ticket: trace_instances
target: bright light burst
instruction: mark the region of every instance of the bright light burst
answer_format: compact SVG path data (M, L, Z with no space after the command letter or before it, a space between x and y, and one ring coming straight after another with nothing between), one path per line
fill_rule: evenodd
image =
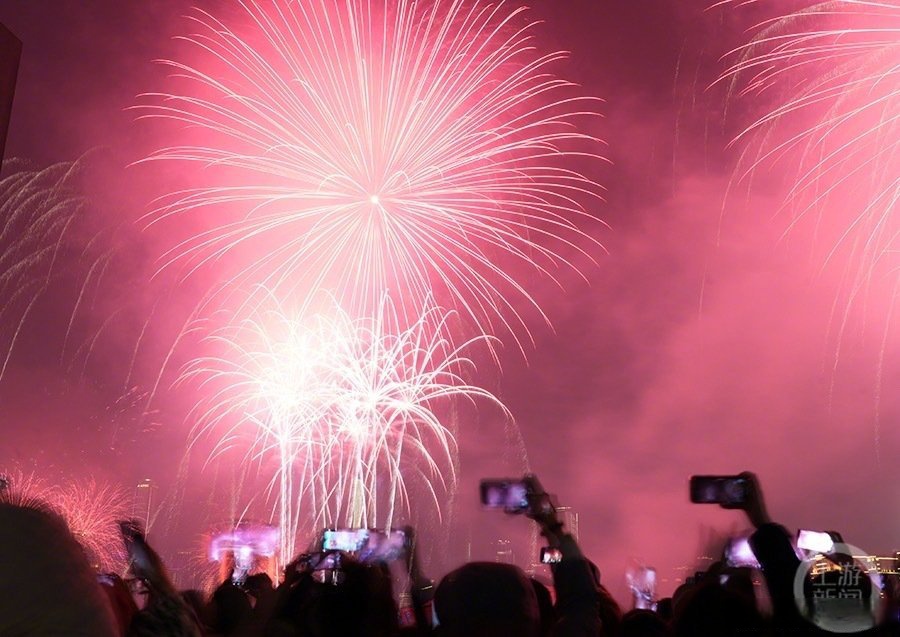
M785 3L781 0L728 0L721 5L770 5L779 15L758 25L752 41L730 53L735 60L722 77L763 105L769 95L776 103L738 135L736 142L748 142L748 172L777 161L798 166L788 201L795 214L794 226L811 216L818 237L830 237L824 262L840 260L846 265L849 305L874 282L887 282L895 297L900 282L898 204L900 193L900 0L834 0L826 2Z
M238 1L241 9L225 20L197 9L192 16L197 32L185 37L187 61L166 61L181 92L146 94L142 115L180 122L179 144L157 150L148 159L200 164L202 187L173 193L148 217L155 223L196 212L207 225L173 247L165 260L195 269L228 253L238 261L238 272L222 286L229 291L238 283L263 284L283 298L285 290L299 290L304 300L326 289L359 316L376 311L383 291L392 290L401 312L418 309L433 294L491 335L496 325L526 329L519 300L537 306L525 283L535 270L550 273L594 241L578 228L582 221L596 218L583 206L600 198L601 188L583 169L595 170L601 142L581 125L597 115L599 100L579 95L576 86L552 75L564 52L540 54L522 8L458 0L383 3L366 0Z
M455 348L448 343L447 326L450 315L429 304L412 327L397 329L400 319L392 302L385 295L372 318L354 320L336 304L332 312L299 319L277 306L209 337L223 351L195 360L185 371L184 380L197 379L207 397L197 413L198 431L217 434L220 449L250 437L252 455L259 459L273 458L276 466L269 490L277 490L277 511L282 532L281 556L286 559L293 555L296 538L303 528L309 530L327 525L389 527L398 511L409 508L408 480L413 476L416 492L427 491L440 513L438 494L453 487L456 477L456 445L453 430L438 417L438 405L462 398L473 402L483 399L508 414L498 399L486 390L467 384L461 376L472 364L464 355L465 345Z

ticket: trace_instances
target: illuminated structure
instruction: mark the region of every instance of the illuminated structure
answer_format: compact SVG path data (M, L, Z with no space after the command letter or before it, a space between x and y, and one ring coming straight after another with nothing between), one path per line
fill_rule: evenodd
M154 492L158 487L149 477L139 481L135 487L133 504L132 509L132 518L139 520L143 523L145 534L149 536L150 531L153 520L152 514L154 501Z
M579 539L579 515L572 507L564 506L559 506L556 510L559 518L564 526L564 530L575 538L577 542Z

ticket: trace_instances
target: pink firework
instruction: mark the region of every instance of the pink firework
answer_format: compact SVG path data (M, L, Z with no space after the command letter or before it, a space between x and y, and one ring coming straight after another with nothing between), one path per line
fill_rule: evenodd
M827 237L823 261L843 263L849 306L875 284L887 284L890 299L894 299L900 281L897 255L900 251L897 205L900 194L900 2L896 0L835 0L824 2L743 1L730 0L719 5L772 7L777 16L758 25L750 42L732 52L733 63L723 75L742 95L751 96L766 109L734 141L746 144L745 158L748 172L777 162L785 166L796 166L787 203L795 214L792 226L811 221L818 237ZM894 300L888 300L888 316Z
M50 502L51 506L65 519L71 532L83 547L92 565L100 571L111 571L120 570L125 564L124 548L117 521L130 517L129 500L121 489L97 481L92 478L80 482L74 481L53 490Z
M597 203L602 190L588 173L601 157L599 140L580 126L596 117L599 100L581 96L574 85L552 75L564 52L541 53L523 9L497 3L450 1L377 3L367 0L239 1L234 15L222 20L198 9L192 16L197 31L185 38L188 61L165 61L174 71L172 92L144 95L143 116L167 119L180 144L159 149L148 158L197 165L202 186L166 196L149 217L154 224L192 214L202 221L201 230L182 236L165 260L193 270L229 254L235 269L222 287L229 291L237 283L262 284L282 297L297 291L307 301L324 289L357 315L375 312L383 291L390 290L414 313L430 295L458 308L482 333L492 333L497 322L509 329L525 328L519 301L538 307L526 284L535 270L549 274L595 243L580 227L596 218L584 205Z
M0 503L6 503L24 507L46 509L52 496L49 485L34 473L27 473L17 469L5 471L0 471Z
M0 473L0 501L20 506L53 511L65 520L71 532L82 546L92 565L100 570L107 571L119 570L124 564L123 544L116 521L130 517L128 499L120 489L100 483L93 479L81 481L68 481L62 486L50 482L33 472L27 473L17 469Z

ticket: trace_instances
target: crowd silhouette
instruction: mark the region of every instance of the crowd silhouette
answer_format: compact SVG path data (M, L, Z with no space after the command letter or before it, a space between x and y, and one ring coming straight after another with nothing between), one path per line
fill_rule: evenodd
M525 476L521 507L505 507L509 513L520 513L536 522L551 555L552 590L514 565L489 562L465 563L433 583L420 569L413 528L404 529L404 549L385 562L342 551L325 550L302 554L285 567L278 583L262 572L238 579L229 574L209 596L195 590L179 591L137 523L124 520L119 527L131 563L125 577L96 573L62 518L37 504L0 503L0 635L170 636L379 637L430 635L437 637L521 636L526 637L697 637L798 636L835 634L900 635L895 580L860 571L848 555L817 556L817 570L799 557L788 531L769 517L759 482L752 473L739 474L744 491L740 498L719 500L719 505L744 511L754 530L748 541L759 567L734 566L724 559L687 579L670 598L656 599L635 583L634 608L623 610L606 589L601 573L561 522L551 499L533 476ZM758 602L760 580L771 602L764 610Z

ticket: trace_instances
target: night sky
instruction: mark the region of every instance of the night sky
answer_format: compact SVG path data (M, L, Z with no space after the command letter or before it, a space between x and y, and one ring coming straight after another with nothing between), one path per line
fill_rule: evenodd
M614 591L622 595L624 566L632 559L653 565L669 580L705 550L711 536L748 526L741 514L688 503L687 481L690 474L756 472L762 480L771 515L791 529L838 529L849 543L882 555L899 548L900 472L893 458L900 447L898 330L888 317L891 298L876 285L867 303L852 307L841 329L846 303L841 262L824 265L816 223L800 223L789 232L784 166L739 179L738 149L726 147L758 105L712 83L725 66L720 57L745 40L760 10L706 9L706 0L533 0L529 15L541 21L538 46L572 52L556 71L607 102L593 132L608 142L609 165L590 164L591 176L606 187L606 203L593 203L590 212L603 221L585 228L604 246L584 244L593 259L577 263L585 277L560 269L557 284L536 275L529 283L553 327L534 321L526 360L509 345L501 352L502 373L485 359L475 380L501 397L516 419L517 433L491 408L459 410L461 480L444 528L472 541L472 557L490 559L497 536L516 539L522 566L530 562L529 522L478 510L477 479L534 470L560 501L579 512L581 542ZM165 557L197 546L200 533L227 514L214 496L238 479L241 449L232 450L204 469L208 440L187 455L191 388L170 388L182 354L166 357L197 299L196 281L165 275L153 278L164 237L134 224L178 176L172 167L131 166L155 148L154 128L136 120L137 95L166 85L166 70L152 60L176 54L191 1L7 0L0 5L0 19L24 44L6 154L37 168L85 157L75 182L87 201L61 252L60 272L27 319L0 385L0 466L15 465L63 480L87 474L130 488L146 476L158 481L165 504L154 533ZM110 265L70 322L78 294L73 280L99 257ZM450 543L449 557L431 556L434 576L465 559L463 548L432 527L433 544ZM225 2L193 3L213 12ZM0 334L16 327L6 314Z

